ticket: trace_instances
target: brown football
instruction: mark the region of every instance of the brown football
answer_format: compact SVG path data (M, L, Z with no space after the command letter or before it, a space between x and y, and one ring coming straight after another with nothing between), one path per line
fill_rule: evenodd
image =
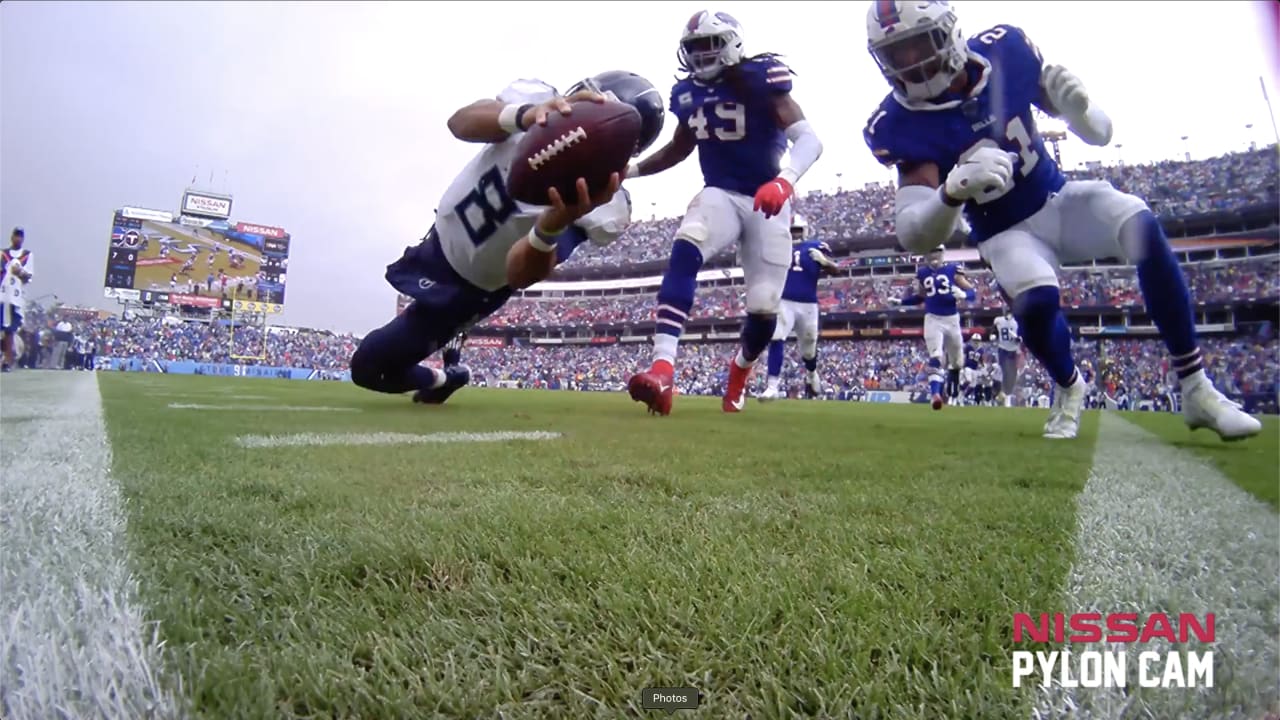
M581 101L572 104L572 112L567 115L551 113L545 125L533 125L520 139L508 180L511 196L522 202L537 205L550 205L547 188L555 187L567 205L576 202L576 180L580 177L585 179L591 193L605 190L612 173L622 171L633 156L641 129L641 116L630 104L613 101L601 103Z

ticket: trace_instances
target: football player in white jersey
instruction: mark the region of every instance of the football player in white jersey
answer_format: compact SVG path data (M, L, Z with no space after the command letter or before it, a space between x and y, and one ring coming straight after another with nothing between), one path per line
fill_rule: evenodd
M996 393L1004 394L1004 405L1012 408L1014 399L1014 389L1017 385L1019 352L1021 344L1018 325L1010 307L1006 306L1004 314L996 318L994 322L999 367L1001 372L1001 381Z
M390 322L366 335L350 361L352 380L356 385L379 392L398 394L413 391L415 402L439 404L470 381L470 370L460 363L460 337L475 323L497 311L513 293L509 277L541 279L585 241L601 247L616 241L630 222L631 206L627 192L618 192L623 173L614 173L608 188L590 188L579 178L577 198L563 198L549 189L550 207L529 205L513 199L506 186L520 136L534 123L544 124L550 112L570 113L570 101L613 99L630 104L641 114L642 128L633 156L640 153L659 136L665 116L664 100L651 83L634 73L612 71L581 81L564 98L551 86L536 80L517 80L493 99L479 100L456 111L447 124L456 139L486 145L449 186L440 202L434 224L420 243L407 249L401 258L387 267L386 280L414 301ZM444 347L443 371L419 364Z
M11 232L11 247L0 253L0 350L4 354L0 369L7 372L15 366L18 356L18 332L22 326L22 313L24 306L25 287L34 275L31 252L23 247L25 232L23 228L17 227Z

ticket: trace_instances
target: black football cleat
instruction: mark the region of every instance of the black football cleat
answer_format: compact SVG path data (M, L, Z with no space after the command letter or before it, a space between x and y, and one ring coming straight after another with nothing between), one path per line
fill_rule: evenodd
M414 393L413 402L425 404L442 404L455 392L469 383L470 377L470 369L464 365L454 365L444 367L445 382L442 386L430 389L419 390Z

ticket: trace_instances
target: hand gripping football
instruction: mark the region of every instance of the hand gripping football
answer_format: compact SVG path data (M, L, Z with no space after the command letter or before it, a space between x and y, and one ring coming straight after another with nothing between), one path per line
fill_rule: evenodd
M565 204L575 204L577 196L575 185L578 178L584 178L591 193L603 191L607 187L610 174L623 171L635 151L641 128L641 116L630 104L613 101L602 102L580 101L572 104L569 116L551 112L545 125L533 125L520 140L509 176L511 196L522 202L537 205L550 205L547 189L555 186Z

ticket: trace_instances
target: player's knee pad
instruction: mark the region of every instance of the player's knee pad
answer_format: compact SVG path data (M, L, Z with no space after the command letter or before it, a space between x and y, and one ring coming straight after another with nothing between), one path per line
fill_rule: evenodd
M673 254L676 245L682 240L692 246L699 251L700 256L704 245L709 237L709 232L706 226L700 223L692 223L680 227L676 234L673 246Z
M366 389L373 389L382 373L376 354L368 342L362 342L352 355L349 365L353 384Z
M781 300L782 286L772 283L753 283L746 288L745 297L746 310L747 314L774 315L778 313Z
M1172 255L1167 238L1159 221L1153 213L1148 210L1144 210L1125 221L1119 230L1119 244L1127 259L1135 265L1150 257L1168 254Z
M798 339L798 347L802 358L809 359L815 358L817 353L817 334L802 334Z

